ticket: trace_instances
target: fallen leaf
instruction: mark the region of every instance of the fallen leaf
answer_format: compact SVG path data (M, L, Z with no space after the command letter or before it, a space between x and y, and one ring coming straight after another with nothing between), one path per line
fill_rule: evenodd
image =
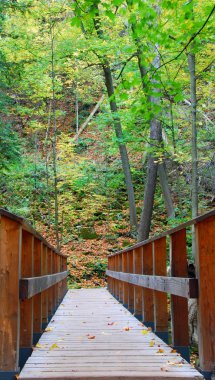
M139 323L138 326L142 326L141 327L145 325L143 323Z
M48 327L43 331L45 332L49 332L53 330L53 328L52 327Z
M52 350L56 348L59 348L59 346L55 343L53 344L52 345L49 349L50 350Z
M89 334L88 339L92 339L90 340L95 339L95 336L92 336L90 335Z
M142 332L141 333L144 335L148 334L150 332L148 330L144 329L140 331Z
M169 370L166 366L162 366L164 367L161 367L161 371L163 371L168 372Z
M129 331L131 329L128 327L124 327L123 330L125 331Z
M117 325L117 322L108 322L108 325L112 326L113 325Z
M149 327L146 329L150 332L152 332L152 328L150 327Z
M152 339L149 344L150 347L154 347L155 343L154 339L153 341Z
M38 348L44 348L42 347L44 346L39 343L37 343L35 347Z
M157 353L164 353L164 350L162 349L158 349Z
M177 352L174 348L173 350L172 348L171 353L177 353Z

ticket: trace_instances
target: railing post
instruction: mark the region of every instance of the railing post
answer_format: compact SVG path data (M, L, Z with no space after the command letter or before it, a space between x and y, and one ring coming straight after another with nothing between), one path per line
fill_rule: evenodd
M172 344L175 349L189 362L189 339L188 316L188 300L179 296L171 295L171 311L172 333ZM186 241L186 229L182 229L170 235L170 254L171 276L176 277L187 277L187 264Z
M146 326L151 328L154 329L154 319L153 298L153 292L151 289L143 288L143 297L142 301L143 305L142 304L143 314L143 321ZM152 275L153 273L153 264L152 247L152 243L150 243L143 246L143 274L146 275Z
M197 239L196 244L197 248L196 257L196 269L199 286L199 294L197 310L198 314L198 327L199 349L199 356L200 368L205 378L210 379L213 371L215 370L215 232L215 217L211 216L203 221L197 223L196 228L196 237Z
M134 285L132 284L128 284L128 295L129 293L128 302L128 308L129 310L133 315L134 311ZM132 250L128 252L128 261L127 272L129 273L133 273L133 250Z
M123 282L121 281L119 281L119 301L123 301ZM121 272L122 272L122 256L121 252L118 256L118 271Z
M114 294L115 292L115 297L118 301L119 297L119 281L115 279L115 287ZM114 258L114 270L117 271L118 271L118 255L115 255Z
M46 327L48 322L48 291L46 290L42 292L42 327L43 331ZM47 248L43 243L42 246L42 275L44 275L48 274L48 263Z
M19 363L21 368L23 367L27 359L32 353L33 335L33 298L20 301L20 316L21 314L20 323L20 358ZM33 265L34 267L34 236L30 233L23 230L22 233L22 247L21 270L21 277L23 278L32 277L34 272Z
M154 319L155 323L154 328L155 333L163 340L168 344L168 316L167 299L167 295L166 293L154 290ZM153 274L160 276L166 276L166 237L158 239L153 242Z
M35 345L38 341L42 333L42 293L37 293L33 298L34 317L33 326L33 342ZM34 240L34 276L36 277L41 276L42 272L42 244L40 240L36 238Z
M52 320L51 319L54 307L53 304L53 296L52 298L53 292L53 286L48 289L48 321ZM49 248L47 248L48 262L48 273L51 274L53 273L53 265L52 261L53 259L52 250Z
M142 304L143 292L143 288L139 286L134 286L134 309L135 317L140 320L142 321ZM143 274L143 248L141 247L137 248L135 248L133 252L133 273L138 274Z
M20 314L19 291L19 286L21 259L22 231L21 224L2 215L0 217L0 298L0 376L3 375L5 380L12 380L19 369L19 355L20 333L19 329L20 325Z
M124 282L123 283L123 304L127 309L128 307L128 283ZM127 272L127 266L128 256L127 258L128 253L127 252L123 252L125 253L122 253L122 272Z

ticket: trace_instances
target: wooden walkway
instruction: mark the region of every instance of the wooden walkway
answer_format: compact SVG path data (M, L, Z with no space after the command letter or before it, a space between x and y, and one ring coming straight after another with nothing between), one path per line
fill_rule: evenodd
M74 379L84 379L88 380L99 379L119 380L126 379L188 379L202 379L201 374L193 368L168 346L145 327L120 304L105 288L100 289L91 289L69 290L28 360L19 376L19 380L42 379L50 380L57 379L63 380Z

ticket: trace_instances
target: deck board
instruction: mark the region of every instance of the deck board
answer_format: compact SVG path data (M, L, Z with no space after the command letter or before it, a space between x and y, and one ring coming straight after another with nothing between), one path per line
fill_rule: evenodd
M89 289L69 290L41 338L20 374L19 379L32 380L44 379L49 380L57 379L62 380L90 380L97 379L114 380L169 379L204 379L201 375L168 346L144 326L119 303L110 294L105 288L100 289Z

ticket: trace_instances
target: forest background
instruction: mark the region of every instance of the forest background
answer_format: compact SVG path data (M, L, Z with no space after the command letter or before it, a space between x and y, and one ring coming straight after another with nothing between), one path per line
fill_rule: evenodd
M144 0L0 0L0 130L0 206L24 217L51 242L69 255L68 259L70 272L69 281L73 287L104 285L107 255L138 240L142 240L205 212L214 207L215 195L215 157L214 148L215 138L213 105L214 99L214 7L210 1L162 0L156 2ZM189 257L192 262L192 233L188 234Z

